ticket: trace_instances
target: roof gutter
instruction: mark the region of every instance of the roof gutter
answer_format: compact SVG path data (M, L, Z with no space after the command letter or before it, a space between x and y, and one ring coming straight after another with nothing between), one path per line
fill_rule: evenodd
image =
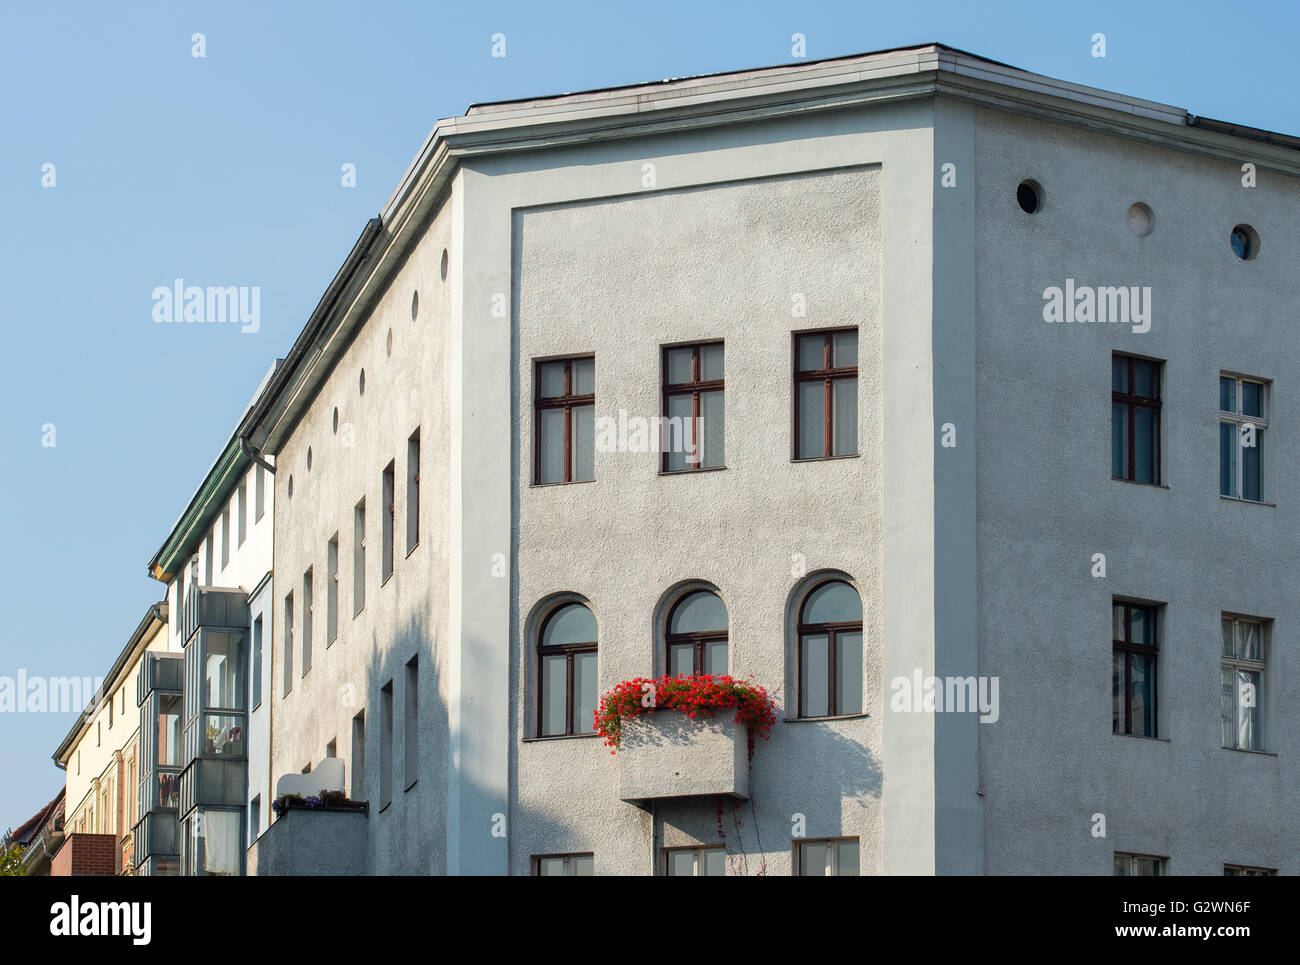
M102 705L105 693L117 682L132 655L147 633L156 625L166 628L170 605L165 601L152 604L112 666L108 675L96 692L94 699L84 708L71 729L52 756L55 765L62 770L66 769L72 746L80 737Z
M256 404L237 429L241 451L265 465L261 453L269 432L261 427L269 421L273 424L282 414L290 386L294 384L308 361L308 355L318 335L334 317L334 310L348 286L368 259L383 227L382 219L377 216L369 219L346 259L332 280L282 364L273 376Z

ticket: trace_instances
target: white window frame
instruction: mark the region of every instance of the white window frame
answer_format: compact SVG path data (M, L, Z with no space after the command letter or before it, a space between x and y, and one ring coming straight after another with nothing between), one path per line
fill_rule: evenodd
M1114 860L1125 859L1129 866L1129 876L1139 876L1132 873L1135 861L1155 861L1156 876L1164 877L1168 875L1168 857L1164 856L1137 853L1121 852L1114 852Z
M533 876L542 876L540 870L542 860L562 859L563 876L576 876L572 859L577 858L588 858L592 859L594 877L594 852L585 852L581 853L552 854L534 855L531 859Z
M1231 622L1234 654L1230 656L1221 654L1221 666L1223 670L1243 670L1259 673L1259 686L1255 698L1259 713L1259 725L1257 737L1257 747L1240 747L1237 742L1237 737L1240 733L1240 688L1234 687L1233 745L1222 745L1227 749L1258 753L1265 751L1266 717L1266 707L1263 699L1267 684L1267 666L1271 634L1271 621L1228 613L1222 613L1222 623ZM1260 660L1239 656L1241 637L1238 631L1240 624L1254 624L1260 627Z
M1228 372L1220 372L1220 378L1234 381L1234 411L1219 409L1219 422L1237 426L1235 437L1235 469L1233 483L1233 494L1220 494L1222 498L1245 502L1267 503L1269 491L1266 478L1268 466L1262 442L1269 425L1268 418L1270 403L1270 383L1262 379L1242 376ZM1256 500L1243 496L1244 464L1242 434L1242 427L1247 425L1253 426L1255 430L1255 446L1259 451L1260 498ZM1261 406L1261 416L1244 416L1242 409L1242 388L1243 382L1260 386Z
M664 848L664 876L673 876L671 871L672 865L671 859L674 854L691 853L693 861L692 869L692 876L706 876L703 871L704 866L700 855L705 852L717 852L723 854L724 858L723 867L723 876L726 876L725 848L720 846L698 846L694 847Z
M859 837L848 836L846 837L795 839L795 865L794 872L797 877L803 875L803 846L809 844L827 844L826 853L825 876L839 876L838 855L838 844L852 842L859 846L859 875L861 867L861 846Z

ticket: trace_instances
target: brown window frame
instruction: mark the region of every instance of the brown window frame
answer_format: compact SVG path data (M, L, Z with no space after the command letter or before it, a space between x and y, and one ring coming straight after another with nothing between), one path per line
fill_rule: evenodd
M715 470L725 468L725 456L722 464L717 466L700 465L701 449L694 435L696 426L700 424L700 395L704 392L718 391L723 393L724 419L726 400L725 378L706 380L701 379L701 366L700 349L705 346L720 345L724 347L724 374L725 370L725 339L712 339L699 342L661 346L661 413L664 420L661 424L666 427L669 414L669 398L691 394L691 440L695 452L688 458L686 467L678 469L669 469L669 453L666 440L660 439L661 455L661 473L670 474ZM692 350L691 381L684 383L669 383L668 378L668 353L688 348Z
M843 583L857 593L857 588L847 581L836 577L818 582L805 593L799 607L796 634L795 670L796 682L796 708L798 719L809 719L814 720L848 716L858 716L861 711L850 714L839 713L836 707L835 694L838 670L835 654L836 636L840 633L863 633L863 621L845 621L817 624L803 624L804 609L812 594L825 585L832 583ZM804 685L802 675L802 652L805 635L824 635L828 637L828 713L823 716L812 717L804 714Z
M1158 604L1142 603L1125 600L1112 600L1112 630L1113 626L1113 609L1121 606L1124 610L1124 633L1127 639L1132 637L1132 610L1145 610L1151 622L1151 638L1157 642L1150 645L1134 642L1130 639L1120 640L1112 639L1112 653L1123 653L1125 657L1121 696L1124 712L1123 730L1111 732L1123 736L1158 738L1158 687L1160 608ZM1129 693L1132 676L1131 662L1134 655L1150 657L1152 707L1151 716L1151 734L1135 733L1133 729L1131 706Z
M575 732L574 727L575 696L574 683L574 657L580 654L595 653L599 664L599 641L594 641L544 646L540 643L549 622L567 606L575 604L591 610L582 600L565 600L556 604L538 626L536 654L536 684L537 714L536 733L539 738L555 738L591 735L595 730ZM566 656L566 726L563 734L544 734L544 683L543 664L546 656Z
M806 462L842 458L850 458L861 454L856 444L854 453L833 454L833 383L838 380L857 379L859 374L859 366L835 368L833 364L833 335L847 332L860 333L856 325L820 331L797 331L792 334L792 367L793 379L792 402L792 440L791 461ZM823 422L823 454L819 456L799 456L799 388L801 383L824 381ZM799 366L799 343L801 339L819 335L824 336L823 353L823 368L816 370L800 371Z
M1128 364L1127 381L1130 391L1126 393L1112 390L1112 404L1124 404L1127 411L1127 452L1128 476L1115 476L1113 465L1111 478L1143 485L1161 486L1162 385L1164 372L1164 361L1113 351L1111 360L1124 359ZM1136 425L1135 412L1138 407L1154 410L1152 449L1152 481L1148 483L1135 479L1136 459ZM1149 363L1155 367L1153 382L1155 395L1151 397L1136 395L1133 391L1136 385L1135 372L1137 362Z
M693 646L693 669L692 676L701 676L705 674L705 656L708 643L722 642L727 645L728 671L730 663L729 640L729 629L718 631L703 631L673 634L665 631L665 674L671 673L673 648L688 645ZM715 591L703 587L686 591L670 608L665 626L670 628L674 613L683 602L697 593L703 592L718 596Z
M533 485L560 485L594 480L574 480L572 468L573 427L572 408L595 404L594 384L592 393L573 395L572 371L574 362L595 358L594 353L558 358L534 359L533 378L534 394L533 475ZM563 409L564 421L564 479L545 483L540 480L541 451L541 420L543 411L556 408ZM563 396L545 398L541 397L540 367L563 362Z

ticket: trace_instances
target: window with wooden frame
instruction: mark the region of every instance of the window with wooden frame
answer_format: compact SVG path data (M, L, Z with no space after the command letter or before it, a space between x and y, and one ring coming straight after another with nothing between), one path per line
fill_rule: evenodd
M594 398L594 356L535 362L534 379L535 432L534 437L534 483L540 485L588 481L594 480Z
M597 704L597 624L589 608L580 603L570 602L558 605L543 621L538 639L537 668L538 737L579 735L594 732L594 714Z
M1223 872L1224 876L1275 876L1277 873L1276 869L1252 866L1236 865L1225 864Z
M1267 384L1261 381L1223 374L1220 379L1220 494L1226 497L1248 501L1262 502L1264 493L1263 474L1263 445L1267 426Z
M725 604L716 593L704 589L686 593L673 607L668 618L667 647L667 673L673 676L685 676L706 674L723 675L728 671L728 616Z
M1222 614L1221 718L1222 746L1231 749L1255 751L1263 750L1262 730L1263 716L1262 702L1268 629L1267 622Z
M1114 876L1165 876L1167 857L1114 852Z
M1116 600L1113 604L1113 659L1112 692L1113 733L1153 738L1158 736L1157 698L1158 606Z
M532 856L533 876L594 876L594 853L571 854Z
M795 334L793 411L794 460L820 459L856 455L858 451L858 330L854 328L821 332Z
M807 596L800 609L796 651L798 713L800 718L819 718L862 714L863 627L860 596L852 586L841 580L828 580L816 586Z
M1112 478L1156 485L1160 484L1160 442L1162 362L1115 353L1112 357Z
M825 839L800 840L795 842L794 865L796 876L860 876L860 847L858 838L832 838Z
M725 466L725 349L722 341L665 347L662 355L663 417L660 442L663 472L679 472L718 468Z

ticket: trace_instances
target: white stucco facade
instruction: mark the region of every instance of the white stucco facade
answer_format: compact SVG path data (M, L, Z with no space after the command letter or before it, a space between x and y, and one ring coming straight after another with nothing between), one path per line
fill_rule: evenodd
M532 874L541 855L593 855L595 874L662 873L665 849L724 846L732 873L791 874L801 839L855 839L861 874L1110 874L1115 852L1164 856L1168 873L1221 874L1226 863L1295 871L1295 723L1287 599L1292 567L1274 535L1288 509L1285 386L1297 359L1280 336L1299 154L1189 123L1184 111L1036 77L936 46L827 62L476 108L438 126L240 432L253 451L276 458L275 574L266 654L271 781L338 755L353 797L371 803L366 821L349 821L371 874ZM728 608L728 671L768 687L779 705L771 739L756 746L744 809L701 797L633 804L620 798L618 761L593 737L540 738L537 634L555 600L584 601L599 626L598 689L665 672L665 615L685 587L712 587ZM595 417L659 417L664 346L725 343L726 467L700 473L661 473L657 453L596 451L592 482L542 486L534 478L536 362L594 356ZM809 589L829 575L852 584L862 601L862 714L798 720L794 648L799 609ZM857 329L857 455L811 462L792 459L793 345L798 333ZM1162 484L1155 488L1111 479L1109 381L1113 350L1163 361ZM1157 739L1110 733L1111 600L1143 600L1162 608ZM1220 499L1216 486L1220 370L1273 381L1265 505ZM1219 746L1219 616L1227 612L1270 620L1263 754ZM1152 287L1157 311L1149 331L1043 322L1043 290L1066 280ZM998 718L897 709L892 683L933 676L997 678ZM1236 259L1227 235L1243 222L1265 239L1254 261ZM1134 201L1153 208L1156 230L1139 238L1125 221ZM1040 211L1021 211L1015 192L1029 178L1044 192ZM418 450L418 544L407 537ZM1243 189L1239 163L1252 158L1268 176ZM303 641L305 576L312 572L311 636ZM327 585L337 576L337 635L326 612ZM392 517L392 574L386 561L383 514ZM1261 568L1234 573L1220 563L1245 557ZM1106 554L1106 576L1092 575L1094 553Z

